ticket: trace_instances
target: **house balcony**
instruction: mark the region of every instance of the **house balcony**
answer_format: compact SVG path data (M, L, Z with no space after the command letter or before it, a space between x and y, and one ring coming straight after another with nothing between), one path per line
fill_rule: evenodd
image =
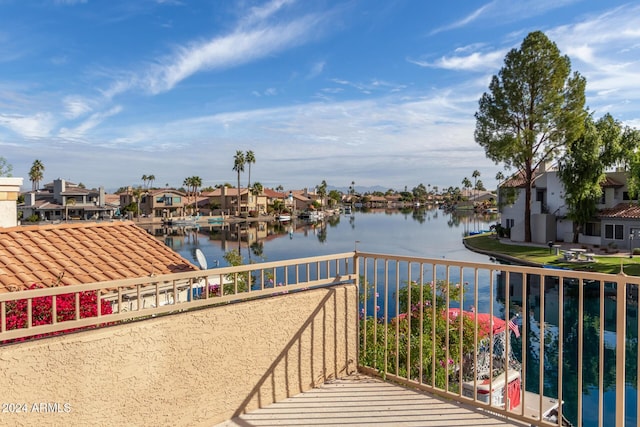
M67 287L55 287L0 294L0 351L3 404L0 414L2 425L221 425L230 426L293 425L563 425L563 418L575 425L637 425L638 390L638 278L626 276L354 252L316 257Z

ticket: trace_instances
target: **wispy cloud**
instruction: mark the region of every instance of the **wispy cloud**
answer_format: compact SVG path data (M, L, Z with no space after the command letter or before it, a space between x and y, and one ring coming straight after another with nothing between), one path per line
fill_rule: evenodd
M306 77L307 79L311 79L315 78L321 74L324 70L326 64L325 61L318 61L312 65L310 72L308 73Z
M295 0L273 0L261 6L256 6L249 9L249 13L244 16L240 22L240 27L251 27L257 24L259 24L265 21L280 11L286 6L293 4L297 1Z
M85 4L89 1L87 0L54 0L54 4L59 5L68 5Z
M123 110L121 106L115 106L104 112L94 113L86 120L74 128L62 128L59 133L59 137L66 139L76 139L84 136L86 132L96 127L106 119L119 113Z
M90 112L92 108L89 101L83 97L77 96L68 96L63 99L63 104L65 108L63 114L66 118L70 119L74 119L85 115Z
M50 136L53 126L54 128L55 120L52 114L44 112L46 113L38 113L30 116L18 115L8 115L0 114L0 125L26 138L42 138Z
M466 16L454 22L437 28L431 31L429 35L434 35L443 32L465 27L475 22L482 21L490 21L492 25L502 22L513 22L544 14L549 11L563 7L583 0L525 0L521 1L501 0L494 0L475 10Z
M472 13L461 19L448 25L434 29L431 33L431 36L441 32L463 27L476 20L483 15L486 11L491 10L496 1L495 0L492 2L482 6L474 11Z
M170 90L178 83L196 73L218 69L223 69L248 63L277 53L289 48L303 44L315 36L317 28L323 21L323 15L309 15L287 23L234 32L234 33L180 48L172 55L159 61L160 64L149 71L143 83L152 94L156 94Z
M636 118L637 114L635 103L631 104L627 100L640 98L640 88L637 84L640 66L640 5L626 5L600 14L586 17L575 24L564 25L550 30L546 33L572 61L572 68L586 77L587 83L588 100L591 108L601 113L608 112L621 115L623 119L628 116Z
M488 52L474 52L467 55L459 55L445 56L433 61L427 61L408 59L407 60L412 63L422 67L437 68L452 70L479 71L479 72L492 71L498 69L503 62L505 54L507 53L507 49L501 49Z

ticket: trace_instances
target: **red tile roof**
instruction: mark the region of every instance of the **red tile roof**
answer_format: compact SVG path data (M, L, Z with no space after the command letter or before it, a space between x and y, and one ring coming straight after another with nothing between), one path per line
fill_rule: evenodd
M22 290L34 283L50 286L59 283L69 285L148 276L198 270L197 267L182 257L144 230L131 222L115 222L111 223L63 224L54 225L0 228L0 292Z
M640 219L640 205L636 204L626 203L621 203L612 208L604 209L597 214L601 218L631 219Z
M623 184L615 179L608 176L606 176L604 181L600 184L603 187L623 187Z

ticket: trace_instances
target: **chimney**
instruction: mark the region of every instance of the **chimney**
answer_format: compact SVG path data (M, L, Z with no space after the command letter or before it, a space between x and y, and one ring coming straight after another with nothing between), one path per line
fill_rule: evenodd
M13 227L17 226L17 199L23 182L23 178L5 177L0 177L0 227Z

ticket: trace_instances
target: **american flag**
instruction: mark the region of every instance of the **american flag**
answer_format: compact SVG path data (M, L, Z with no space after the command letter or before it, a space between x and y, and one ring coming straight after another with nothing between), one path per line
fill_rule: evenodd
M509 329L511 329L516 337L517 338L521 337L520 336L519 328L517 324L514 321L514 319L518 316L515 316L508 321L508 325Z

